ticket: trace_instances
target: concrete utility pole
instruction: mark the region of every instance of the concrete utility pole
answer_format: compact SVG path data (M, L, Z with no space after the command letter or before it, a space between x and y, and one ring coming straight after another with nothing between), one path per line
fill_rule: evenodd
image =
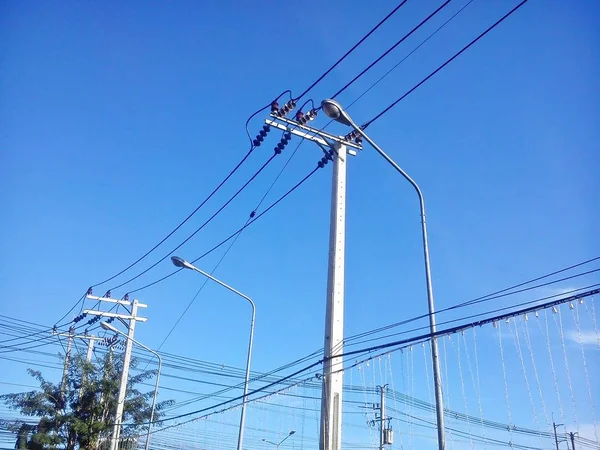
M321 404L321 415L319 445L319 450L341 450L342 430L342 398L343 376L343 354L344 308L345 242L346 194L346 164L348 155L356 156L356 150L363 148L358 144L347 140L343 137L332 135L286 118L272 115L273 120L267 119L266 124L314 142L325 152L329 154L327 148L331 149L334 166L333 171L329 249L324 346L323 382Z
M386 418L385 413L385 396L387 388L387 384L383 386L379 386L381 396L380 397L380 450L384 450L385 446L385 429L386 431L385 422Z
M341 448L342 396L343 380L343 359L339 355L343 353L345 251L346 182L346 164L347 154L345 145L337 143L334 146L334 160L331 207L328 272L324 348L324 361L321 417L320 448L336 450Z
M70 327L68 335L67 345L63 367L63 371L61 383L60 395L60 399L61 403L64 402L64 396L66 389L68 381L68 373L70 361L71 353L75 330L74 327Z
M553 423L554 434L555 438L556 450L560 450L559 447L559 442L558 438L557 429L558 427L564 425L562 424L556 424L554 421Z
M135 326L138 321L144 322L148 319L137 316L138 307L144 308L148 306L135 300L131 302L128 300L117 300L107 297L100 297L88 295L87 298L93 300L117 304L131 307L131 315L106 312L91 310L84 310L85 314L117 318L123 320L129 320L129 326L126 345L116 409L111 441L110 450L117 450L123 414L124 405L126 394L132 346L134 338Z
M291 120L273 115L274 120L266 120L267 124L314 142L326 153L326 146L333 151L332 156L334 165L333 172L330 228L325 330L324 343L323 385L321 403L321 415L319 443L319 450L341 450L342 424L342 410L343 358L339 355L343 355L344 305L345 246L346 190L346 164L348 155L356 155L356 149L361 149L360 145L348 141L343 137L332 135Z
M570 431L569 436L571 441L572 449L570 450L575 450L575 434L577 433L571 432Z

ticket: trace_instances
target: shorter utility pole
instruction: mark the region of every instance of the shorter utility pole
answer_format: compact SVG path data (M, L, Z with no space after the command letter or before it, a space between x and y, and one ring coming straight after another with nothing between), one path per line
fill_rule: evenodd
M385 450L385 446L393 444L393 431L390 425L391 417L386 417L386 407L385 403L387 390L387 384L382 386L377 386L376 390L380 392L380 403L373 405L372 409L376 411L375 416L375 420L369 421L368 424L374 426L379 424L380 439L379 450Z
M131 314L122 314L92 310L85 310L84 315L93 315L102 317L115 318L125 321L129 321L125 351L115 415L111 440L110 450L117 450L122 420L128 379L128 375L131 357L132 346L134 338L135 326L138 321L144 322L148 319L136 316L138 308L144 308L148 306L135 300L131 303L126 295L123 300L116 300L109 297L110 296L102 297L94 296L90 294L87 299L116 304L127 307L131 307Z
M573 450L575 450L575 434L577 433L571 432L569 434L568 432L571 441L572 449Z
M68 373L70 361L71 352L74 336L75 328L70 326L68 334L67 346L65 356L63 367L63 371L61 383L60 396L60 402L63 403L64 401L64 395L66 390L68 379ZM57 334L57 336L61 336L61 334Z
M558 427L564 425L562 424L557 424L554 422L553 421L554 436L555 438L556 450L560 450L559 447L559 442L558 438L557 429Z

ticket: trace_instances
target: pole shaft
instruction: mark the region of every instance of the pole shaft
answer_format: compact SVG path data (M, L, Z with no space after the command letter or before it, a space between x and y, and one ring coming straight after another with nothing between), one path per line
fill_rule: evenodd
M386 386L380 386L380 425L380 450L384 450L385 446L385 400Z
M554 433L556 448L556 450L560 450L559 448L559 444L557 432L557 426L555 422L553 422Z
M68 373L73 340L74 330L73 326L69 330L69 334L67 343L67 347L65 355L65 358L63 366L63 372L61 382L61 388L60 392L61 398L61 404L64 400L64 396L66 389L68 381Z
M342 394L343 374L341 370L344 360L339 356L343 351L344 307L345 240L346 200L346 169L347 151L345 145L335 144L330 227L327 293L324 347L323 379L319 450L340 450L342 435Z
M111 445L111 450L117 450L125 400L127 387L129 367L131 358L131 354L134 336L138 303L135 299L132 306L131 320L130 318L125 352L119 390L112 436Z
M155 410L156 401L158 393L159 381L162 368L162 359L158 353L152 350L145 346L142 346L147 350L154 354L158 360L158 366L155 383L154 393L152 402L150 419L147 432L145 446L145 450L149 450L151 431Z
M249 385L250 371L253 343L254 330L255 324L255 306L254 302L250 300L250 302L252 309L252 314L248 349L247 358L245 378L243 400L241 411L237 450L243 450L243 440L244 434L247 399Z
M575 450L575 434L574 432L570 432L569 434L572 446L572 450Z

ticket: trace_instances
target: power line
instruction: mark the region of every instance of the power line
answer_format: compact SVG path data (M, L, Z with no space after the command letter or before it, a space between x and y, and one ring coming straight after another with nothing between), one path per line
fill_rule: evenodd
M374 27L365 35L353 46L339 59L331 66L316 80L304 91L297 97L293 100L297 101L305 95L312 89L321 81L336 67L345 59L372 34L382 25L398 11L408 0L403 0L386 16Z
M190 262L194 263L211 253L235 237L239 233L253 224L281 202L297 189L320 169L322 167L318 165L316 167L284 194L261 213L252 217L251 221L247 222L244 226L237 230L205 253ZM129 294L140 291L157 284L171 277L183 269L178 269L163 277L145 285L129 291ZM322 160L319 161L321 164Z
M379 78L357 97L345 107L347 110L388 76L412 55L416 52L427 42L468 7L474 0L470 0L441 25L426 38L422 41L412 50L406 55L397 63ZM333 120L329 122L330 124Z
M335 98L344 91L361 77L384 58L415 32L432 18L439 12L449 4L451 0L447 0L411 30L370 64L357 75L334 94L331 98Z
M485 295L436 311L437 314L456 309L469 305L480 303L497 298L496 296L543 279L553 276L590 263L599 260L600 256L592 258L540 276L533 278ZM378 333L389 329L425 318L429 317L429 312L418 316L361 333L352 336L345 340L346 342L369 335ZM598 269L586 272L547 283L533 287L528 290L545 286L581 276L590 273L598 271ZM524 292L525 290L511 293L505 295L511 295L517 293Z
M522 0L519 4L512 9L501 18L483 32L445 62L437 68L412 88L384 109L374 117L365 123L361 128L365 129L371 124L377 120L389 111L401 101L413 92L449 64L497 26L525 4L529 0Z
M192 298L188 303L176 321L170 329L165 337L157 348L159 351L171 335L204 288L210 279L206 278ZM305 141L301 140L296 147L267 190L253 210L254 213L258 210L280 177L296 154L299 148ZM211 276L216 271L237 241L252 218L252 214L246 221L244 225L235 235L235 236L219 260L210 272Z
M180 248L192 238L215 218L250 184L268 165L278 154L275 152L242 186L211 216L199 227L178 245L146 269L124 282L110 289L112 290L119 288L137 279L155 267L167 258L174 252Z

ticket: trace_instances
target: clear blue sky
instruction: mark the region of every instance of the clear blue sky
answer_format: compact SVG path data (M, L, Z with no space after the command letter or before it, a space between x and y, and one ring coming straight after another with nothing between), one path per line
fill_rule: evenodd
M0 10L0 200L4 217L0 224L0 313L52 326L89 287L137 259L193 210L249 148L244 128L246 117L287 88L297 95L392 8L391 2L321 1L294 2L2 2ZM600 3L593 1L552 2L532 0L508 20L369 128L370 135L418 181L426 196L436 304L441 308L600 254L598 223L600 116ZM253 369L265 371L321 347L323 331L331 170L330 165L241 236L215 275L256 299L257 319ZM367 148L349 162L348 178L346 335L352 334L426 312L418 208L414 191L371 150ZM236 366L244 366L249 307L219 287L208 284L162 349L171 352ZM349 110L359 123L372 117L517 3L510 1L475 0L465 11ZM204 280L187 271L138 294L149 322L139 326L136 337L150 347L158 346ZM318 102L334 92L435 7L437 2L413 0L308 95ZM192 260L242 225L295 147L296 139L222 215L176 253ZM167 243L133 270L146 267L177 244L205 220L270 156L277 138L273 134L223 190ZM349 103L466 2L456 1L339 98L341 104ZM317 147L304 143L267 198L268 205L312 169L320 156ZM167 260L128 287L112 292L116 298L173 270ZM216 253L197 264L210 271L220 256ZM263 124L261 114L249 124L253 136ZM23 368L9 368L14 379ZM314 125L327 123L321 115Z

